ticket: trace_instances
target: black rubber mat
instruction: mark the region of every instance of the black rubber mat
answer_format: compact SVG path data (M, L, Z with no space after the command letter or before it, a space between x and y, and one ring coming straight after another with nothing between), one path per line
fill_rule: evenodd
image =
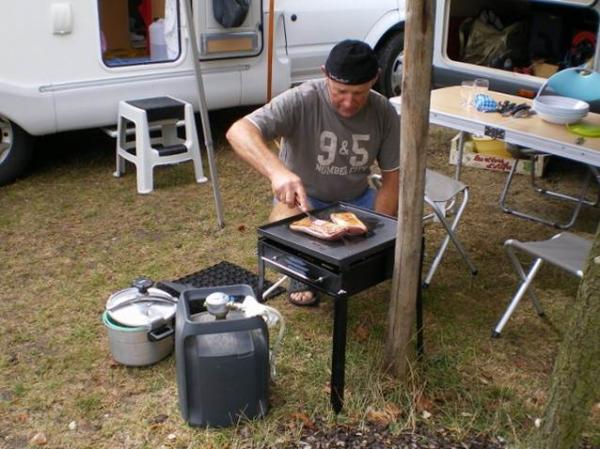
M254 291L255 296L257 295L258 279L257 275L239 266L227 261L224 261L199 271L185 276L172 282L191 285L194 287L211 287L240 284L246 284L251 286ZM283 287L279 287L271 293L267 299L275 297L285 291ZM273 283L265 279L264 290L268 289Z

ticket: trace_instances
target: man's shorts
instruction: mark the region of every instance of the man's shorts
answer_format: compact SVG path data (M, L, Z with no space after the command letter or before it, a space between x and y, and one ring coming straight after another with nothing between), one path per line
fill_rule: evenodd
M345 202L362 208L373 210L374 208L377 191L372 188L367 188L363 194L356 198L352 200L343 201ZM327 203L315 198L309 196L308 198L311 205L313 209L319 209L327 207L333 203Z

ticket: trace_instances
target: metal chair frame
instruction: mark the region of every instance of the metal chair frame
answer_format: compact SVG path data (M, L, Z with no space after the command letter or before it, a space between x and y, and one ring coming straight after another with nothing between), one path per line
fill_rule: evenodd
M548 218L519 211L507 205L507 199L509 191L516 169L518 160L527 157L531 160L532 167L537 156L544 153L535 150L527 149L517 149L512 150L514 157L514 163L508 175L499 200L499 205L504 212L523 218L555 227L555 228L565 230L571 228L574 224L583 205L594 207L600 203L600 189L595 202L586 198L593 177L600 185L600 174L596 167L589 165L586 175L583 180L578 194L574 196L559 192L548 190L538 185L535 178L535 174L533 169L531 170L530 181L531 187L539 193L557 199L568 201L574 203L574 207L570 217L566 222L562 223Z
M503 329L524 295L527 292L538 315L544 317L544 312L536 295L531 285L544 261L582 279L583 275L583 270L586 259L591 249L592 242L588 240L569 232L562 232L547 240L523 242L515 239L509 239L504 244L508 256L520 280L520 284L515 294L492 332L492 337L496 338L500 336ZM527 272L516 256L515 250L519 250L535 258Z
M456 234L459 223L469 199L469 187L460 181L441 174L433 170L427 169L424 201L431 209L431 213L425 214L423 218L424 222L435 220L439 221L447 233L439 246L433 258L428 271L423 280L423 287L427 288L431 283L433 277L438 268L450 242L456 247L472 275L476 275L478 271ZM373 174L370 178L372 186L379 188L381 184L381 175ZM452 221L447 220L450 214L454 216Z
M441 174L435 171L427 169L424 200L433 212L424 216L424 221L434 218L438 220L446 231L446 235L438 248L423 282L423 287L428 287L451 241L462 257L472 275L477 275L477 270L456 234L459 223L469 199L469 187L460 181ZM450 212L454 216L450 223L447 217Z

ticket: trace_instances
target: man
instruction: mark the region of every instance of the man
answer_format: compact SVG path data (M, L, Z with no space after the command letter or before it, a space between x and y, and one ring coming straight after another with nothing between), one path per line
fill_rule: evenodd
M274 203L269 220L277 221L311 209L320 208L337 201L343 201L390 215L397 214L399 171L399 117L386 98L371 90L379 75L379 65L375 53L366 43L354 40L345 40L333 47L322 70L326 78L307 82L276 97L271 102L233 124L227 133L227 138L235 151L258 171L270 180L274 196ZM291 302L296 305L316 305L318 297L306 285L292 281L289 289ZM376 191L370 188L368 182L371 166L376 161L382 173L382 186ZM269 149L266 141L282 137L279 159Z

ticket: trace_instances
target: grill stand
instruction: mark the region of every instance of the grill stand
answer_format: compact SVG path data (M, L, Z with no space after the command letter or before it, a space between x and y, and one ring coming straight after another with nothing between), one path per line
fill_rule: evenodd
M336 292L326 288L327 282L326 275L313 278L290 267L285 265L286 251L274 242L264 238L259 238L257 250L258 254L258 274L257 297L262 298L265 281L265 264L269 264L273 269L288 276L304 283L334 298L334 315L332 345L332 360L330 386L330 403L336 415L343 409L345 381L345 358L347 334L347 308L350 295L347 291L340 289ZM416 306L416 346L417 356L420 361L424 353L423 334L423 324L421 274L423 264L424 238L422 239L419 279ZM388 270L383 270L380 278L364 286L363 290L392 277L393 257L387 257ZM358 289L352 293L359 293Z

